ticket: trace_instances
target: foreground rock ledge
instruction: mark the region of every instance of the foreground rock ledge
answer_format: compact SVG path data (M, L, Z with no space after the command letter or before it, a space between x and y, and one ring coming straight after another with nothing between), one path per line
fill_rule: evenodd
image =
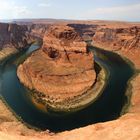
M82 101L86 98L85 94L89 95L88 92L92 87L95 82L96 76L94 69L93 53L87 51L86 44L82 39L78 33L72 28L67 26L52 26L44 37L43 41L43 45L41 49L33 53L24 63L20 65L17 71L17 75L22 83L31 90L35 90L33 96L36 101L43 104L48 108L52 108L57 111L64 111L63 108L69 110L74 107L79 108L82 96Z

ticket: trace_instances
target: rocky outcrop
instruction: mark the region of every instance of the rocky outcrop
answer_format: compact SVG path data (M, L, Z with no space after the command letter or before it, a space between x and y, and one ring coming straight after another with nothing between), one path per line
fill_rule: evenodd
M87 92L93 85L95 81L96 75L94 70L94 66L93 55L91 52L87 52L86 47L86 43L82 39L78 33L72 28L67 26L51 26L49 30L46 34L43 39L43 44L42 49L33 53L23 64L19 66L17 73L19 78L22 83L30 89L34 89L38 92L42 93L41 98L36 96L37 99L42 101L47 107L49 106L56 109L55 106L60 106L68 109L72 108L72 104L76 106L77 101L77 107L83 94L88 94Z
M42 39L45 33L46 33L49 26L48 24L46 25L42 25L38 24L21 25L9 23L10 24L6 23L0 23L0 48L2 49L6 47L11 47L19 49L22 49L35 42L37 42L42 43Z
M1 31L0 38L0 47L1 49L5 47L6 47L22 48L26 46L30 43L30 39L28 31L27 33L28 30L26 26L20 26L16 24L8 24L0 23L0 33Z
M129 50L134 49L135 49L139 50L140 48L140 27L134 26L133 27L121 28L101 28L97 30L94 37L93 38L94 43L96 44L100 44L100 45L112 47L114 50L123 49Z
M0 23L0 62L5 61L10 57L15 54L22 50L26 49L28 47L33 43L37 43L41 46L43 42L43 39L42 39L47 30L49 26L48 24L44 25L46 24L40 25L42 24L22 24L22 25L10 23Z

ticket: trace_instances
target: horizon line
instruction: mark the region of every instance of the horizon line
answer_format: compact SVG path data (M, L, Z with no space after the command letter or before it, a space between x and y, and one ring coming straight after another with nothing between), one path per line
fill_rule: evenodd
M13 18L9 19L11 18L7 19L4 19L0 18L0 22L1 20L6 21L12 21L10 22L14 21L13 22L17 20L59 20L74 21L103 21L118 22L128 22L132 23L135 22L139 23L140 21L135 21L131 20L133 21L129 20L118 20L104 19L66 19L68 18L65 19L61 18L63 19L59 18Z

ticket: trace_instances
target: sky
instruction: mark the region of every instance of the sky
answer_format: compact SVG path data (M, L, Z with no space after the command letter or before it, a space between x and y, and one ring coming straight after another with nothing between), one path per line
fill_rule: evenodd
M47 18L64 19L68 19L89 20L109 20L130 21L140 21L140 0L0 0L0 19L22 19L27 18L25 19L34 18Z

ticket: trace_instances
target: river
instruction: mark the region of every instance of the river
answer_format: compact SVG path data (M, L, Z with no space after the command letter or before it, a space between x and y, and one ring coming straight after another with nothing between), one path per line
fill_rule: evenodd
M15 112L16 115L26 123L32 126L43 130L48 129L54 132L59 132L65 130L70 130L74 128L77 128L98 122L102 122L115 119L119 117L121 112L124 105L128 102L125 93L127 85L128 80L133 76L134 72L131 66L118 55L109 51L105 51L92 47L90 51L94 51L95 57L95 61L99 63L109 71L109 77L107 81L106 87L101 95L94 103L83 109L74 113L63 116L51 116L40 110L34 106L28 97L29 91L20 83L18 78L16 74L17 66L17 60L26 55L28 55L39 47L33 44L26 52L19 56L13 57L13 59L8 60L5 64L0 66L0 93L3 98L11 109Z

